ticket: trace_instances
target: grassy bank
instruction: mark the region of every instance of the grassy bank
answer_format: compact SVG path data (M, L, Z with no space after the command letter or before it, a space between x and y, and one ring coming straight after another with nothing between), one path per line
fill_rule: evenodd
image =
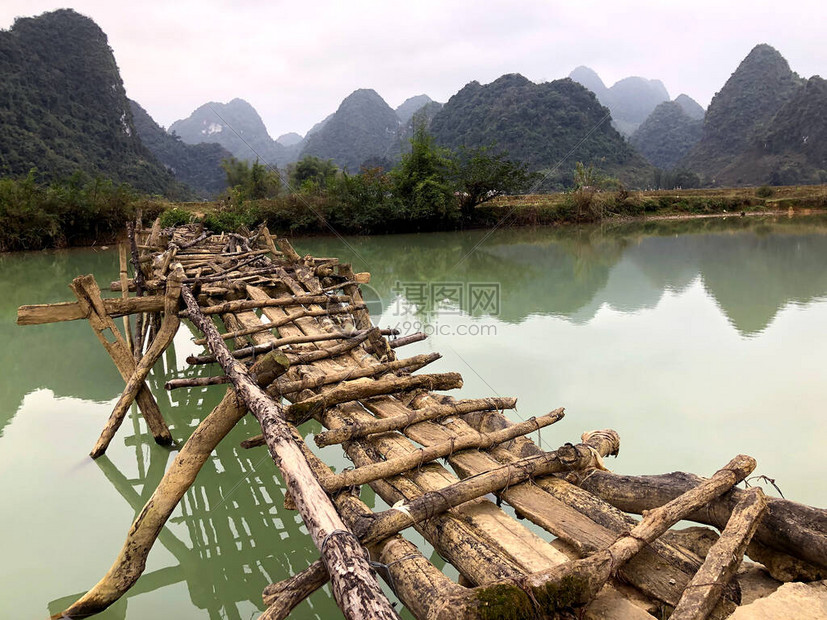
M265 221L272 232L282 235L309 234L360 234L477 228L500 226L564 225L670 217L683 217L782 211L802 212L827 209L827 185L746 188L640 191L600 191L586 187L566 193L501 196L477 206L468 218L434 219L420 214L416 219L383 203L387 195L363 194L357 199L344 200L332 192L300 192L273 199L187 203L177 203L141 198L128 188L105 181L75 177L60 184L39 185L35 174L20 180L0 179L0 251L28 250L110 243L122 233L126 222L140 211L147 222L161 213L163 226L201 220L214 231L232 231L243 225L249 227ZM366 229L365 222L374 222Z
M476 207L472 217L449 228L484 228L505 224L511 226L556 225L591 223L655 217L679 217L785 211L792 209L796 211L827 209L827 185L719 189L632 191L611 191L579 190L563 193L501 196ZM193 218L204 221L214 230L231 230L241 225L251 226L263 221L277 234L329 234L332 228L343 234L365 234L351 216L352 210L343 212L336 199L329 196L292 194L286 197L270 200L248 201L239 206L220 202L206 203L182 203L174 205L164 218L164 223L169 225ZM393 229L382 232L414 232L421 229L421 223L397 220Z

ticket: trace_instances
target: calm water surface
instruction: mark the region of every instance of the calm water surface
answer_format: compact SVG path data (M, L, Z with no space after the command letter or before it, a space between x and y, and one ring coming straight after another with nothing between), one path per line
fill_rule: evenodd
M621 434L621 457L606 464L620 473L657 473L687 469L707 476L737 453L751 453L788 498L823 507L827 502L824 411L827 400L827 219L744 219L637 224L610 229L512 230L364 238L297 240L299 252L339 257L374 275L367 291L380 325L433 334L427 341L406 347L405 356L435 350L444 354L433 371L458 370L465 376L461 397L518 396L517 420L565 406L568 416L537 438L549 450L594 428L613 428ZM107 572L131 522L161 478L174 453L154 444L133 410L105 456L94 462L86 456L124 385L87 324L80 322L18 328L14 323L17 305L71 300L67 285L76 274L92 273L104 284L117 277L117 255L111 251L79 251L0 256L0 487L0 618L36 618L60 611ZM262 587L299 571L317 556L296 514L282 509L283 491L267 453L239 449L238 441L256 433L255 420L245 419L205 466L150 555L147 570L128 595L99 618L253 618L260 612ZM221 387L168 393L161 388L166 379L186 371L185 356L196 349L186 328L149 378L175 438L182 443L222 394ZM337 617L335 605L325 589L298 608L297 618ZM337 448L327 448L323 456L339 468L348 465ZM362 498L371 505L382 505L366 488Z

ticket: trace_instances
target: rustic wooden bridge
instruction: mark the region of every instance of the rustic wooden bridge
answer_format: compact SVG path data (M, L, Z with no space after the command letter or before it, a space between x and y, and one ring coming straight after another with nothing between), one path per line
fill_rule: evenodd
M780 581L824 579L827 574L827 511L764 495L759 488L735 489L755 468L754 459L740 454L707 479L683 473L640 477L619 476L604 469L603 458L619 454L619 435L611 430L585 432L579 440L547 453L525 436L563 418L562 408L515 424L503 413L517 406L514 398L457 399L438 393L463 386L459 373L412 374L440 358L437 353L398 358L399 347L424 338L421 334L402 336L374 327L358 286L370 278L333 258L301 257L285 239L274 239L266 228L216 236L195 225L162 230L158 222L148 231L132 225L120 250L120 278L110 284L122 297L104 298L93 276L79 276L70 285L77 301L19 308L19 325L86 319L127 384L91 452L93 459L104 453L134 402L156 442L170 445L174 439L145 380L173 339L183 318L203 333L204 354L187 358L190 365L219 364L224 375L169 380L167 390L226 384L226 394L183 445L126 534L126 541L106 576L56 617L79 618L98 613L122 597L143 573L149 551L213 450L249 411L260 423L262 434L243 441L245 449L266 446L286 485L285 507L298 510L321 559L290 578L263 590L263 618L284 618L300 602L328 581L346 618L397 618L398 614L377 583L380 576L416 618L440 619L477 618L725 618L742 603L742 575L752 565L742 561L745 551ZM335 474L304 441L299 427L314 418L327 429L313 437L318 446L340 445L355 467ZM410 528L417 530L460 575L459 583L447 578L403 533ZM360 485L369 485L391 508L376 513L360 500ZM689 532L669 529L683 518L715 527ZM279 539L257 541L257 545L278 549Z

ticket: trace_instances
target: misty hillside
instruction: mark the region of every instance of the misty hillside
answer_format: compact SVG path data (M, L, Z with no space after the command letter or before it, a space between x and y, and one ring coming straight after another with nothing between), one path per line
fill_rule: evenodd
M631 148L606 118L607 112L590 90L567 78L537 85L519 74L508 74L487 85L471 82L449 99L431 123L431 131L439 144L452 148L494 145L508 152L510 157L527 163L534 169L555 169L554 177L559 179L570 173L577 161L592 164L605 172L618 176L628 184L636 186L648 182L651 177L651 166Z
M206 199L215 197L226 188L226 174L221 165L222 160L232 157L230 152L217 143L186 144L177 136L168 133L152 119L150 115L135 101L130 100L135 129L139 138L150 151L177 179L191 188L198 198Z
M669 95L661 80L651 80L640 77L628 77L619 81L609 88L604 83L597 73L588 67L580 66L573 70L568 77L581 84L593 92L601 103L611 111L613 124L620 133L626 136L630 136L660 103L671 100Z
M401 104L395 110L401 124L404 125L410 121L415 113L422 109L427 104L433 103L433 100L428 96L424 94L408 98Z
M687 102L682 105L677 100L665 102L658 105L655 109L630 137L630 143L643 154L646 159L658 168L669 170L675 167L701 138L703 122L703 111L701 107L701 118L692 118L686 111ZM688 106L692 112L696 112L695 108Z
M705 110L700 104L686 94L682 94L674 99L674 102L678 104L689 117L694 120L702 120L705 115Z
M116 63L105 34L92 20L66 8L31 18L19 18L9 30L0 32L0 175L24 175L35 166L45 179L60 179L80 170L91 176L103 176L119 182L126 182L146 192L179 196L183 190L173 177L142 143L136 134L132 113Z

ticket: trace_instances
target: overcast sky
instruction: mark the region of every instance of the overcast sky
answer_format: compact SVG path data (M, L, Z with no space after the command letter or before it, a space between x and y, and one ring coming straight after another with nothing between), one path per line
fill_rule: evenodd
M117 0L76 0L69 6L95 20L109 37L129 97L138 101L164 127L208 101L226 102L235 97L246 99L259 111L273 138L290 131L302 133L337 108L342 99L357 88L373 88L394 108L409 96L424 93L443 102L469 81L490 82L505 73L518 72L535 81L558 79L580 64L594 68L608 85L631 74L662 80L673 98L684 91L705 106L753 46L763 41L776 47L800 75L827 74L826 5L823 1L732 1L614 2L486 1L338 2L242 0L197 0L121 2ZM67 0L1 0L0 27L9 28L17 16L31 16L66 6Z

